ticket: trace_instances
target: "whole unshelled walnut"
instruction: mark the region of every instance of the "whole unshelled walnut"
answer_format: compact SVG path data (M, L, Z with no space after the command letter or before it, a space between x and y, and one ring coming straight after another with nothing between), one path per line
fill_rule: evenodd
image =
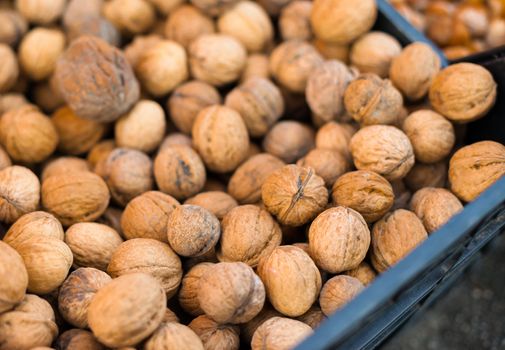
M282 9L279 18L279 28L283 41L294 39L303 40L310 40L312 37L312 31L310 23L310 16L312 9L312 2L305 0L297 0L289 3Z
M139 98L139 85L134 75L133 70L122 52L118 49L113 47L104 41L95 37L83 36L72 42L68 49L63 54L56 65L55 76L60 93L71 109L82 118L105 122L113 121L126 112Z
M344 274L355 278L359 280L364 286L366 286L373 282L377 275L375 271L367 262L363 261L359 266L354 269L350 270L344 272Z
M154 9L150 2L143 0L112 0L110 1L104 2L102 9L103 15L117 27L122 32L126 34L139 34L148 30L154 23L156 18L156 14Z
M328 192L325 186L324 180L316 174L313 169L301 167L296 165L287 165L272 173L264 182L262 188L262 200L267 210L272 214L276 216L280 223L290 226L300 226L310 221L317 215L324 210L328 202Z
M400 179L406 176L414 164L415 160L413 148L407 136L400 130L393 126L381 125L373 125L362 128L351 138L350 147L355 166L359 170L366 170L373 171L383 176L389 181Z
M377 6L375 0L363 0L358 2L351 0L315 0L311 15L311 23L313 32L317 38L330 43L343 44L348 44L352 42L360 36L371 29L377 17Z
M374 225L372 231L371 260L374 267L378 272L383 272L405 257L412 250L423 241L427 238L427 233L421 221L413 212L403 209L399 209L388 214Z
M28 29L28 24L25 18L17 11L13 9L3 8L0 11L0 23L3 23L0 27L0 42L8 45L12 47L16 46L22 38L26 33Z
M25 214L34 211L38 208L40 199L40 183L36 175L30 169L20 166L13 165L0 170L0 195L3 199L0 203L0 221L10 224L14 222L20 217Z
M343 124L335 122L328 122L318 130L315 139L315 144L317 148L334 150L339 152L343 155L348 159L351 160L351 155L349 145L351 139L356 130L353 125L347 124Z
M430 102L435 110L450 120L455 122L462 123L470 122L485 116L495 103L497 94L497 85L489 71L478 65L470 63L457 63L446 68L436 75L430 88L429 95Z
M200 36L206 34L210 34L215 32L215 26L213 20L202 12L195 6L188 4L184 4L174 9L174 11L169 15L165 25L164 33L167 38L178 43L187 49L191 43L193 41Z
M370 232L366 223L362 216L358 212L346 207L339 206L325 210L315 219L310 226L309 233L309 249L312 258L320 268L331 273L337 273L355 268L363 261L370 245Z
M358 295L364 288L363 284L356 278L344 275L338 275L328 280L324 285L321 291L321 294L319 298L319 303L323 312L326 316L329 316L342 307Z
M58 19L62 14L66 5L66 0L56 0L52 1L42 0L16 0L16 7L23 17L31 23L42 25L46 25L50 24Z
M229 194L225 192L221 191L208 191L206 192L202 192L193 197L188 199L183 203L186 204L197 205L206 209L214 215L221 221L227 213L234 208L238 206L237 201Z
M167 349L196 350L204 350L204 347L200 338L192 329L179 323L171 322L163 322L146 342L144 346L144 350L163 350Z
M90 331L79 329L72 329L64 332L60 335L56 341L55 345L56 349L63 350L79 349L80 348L88 350L106 350L104 346L100 344ZM48 350L53 348L47 349L38 349L41 350Z
M262 310L265 299L265 291L264 286L260 279L255 273L252 268L243 263L237 262L221 262L210 267L201 277L199 282L198 299L200 306L207 316L219 323L230 323L235 324L248 322Z
M312 333L312 328L304 323L300 321L282 317L272 317L261 324L256 330L252 338L251 346L252 350L270 349L287 350L293 348Z
M449 166L449 179L451 191L462 201L469 202L473 200L493 184L505 174L505 146L493 141L482 141L464 147L459 150L452 156Z
M216 322L207 316L201 315L194 319L189 323L188 327L192 329L201 339L205 349L224 350L238 350L240 347L239 328L235 325L221 325Z
M137 64L139 62L140 58L146 51L155 46L160 42L164 41L163 40L162 36L157 34L151 34L147 35L139 35L134 37L130 44L126 45L123 50L125 57L133 69Z
M17 59L15 54L12 48L5 44L1 43L0 46L0 59L2 60L3 64L2 70L0 76L0 92L6 92L10 90L15 84L18 79L19 75L19 68ZM1 21L1 14L0 19Z
M108 156L116 147L114 140L108 139L101 141L94 145L88 153L87 158L88 163L90 164L90 168L94 170L97 164L102 163Z
M330 43L323 41L319 39L315 39L311 42L317 50L325 59L332 60L338 60L344 63L348 64L349 60L350 46L346 44L338 44Z
M332 196L333 200L336 205L348 207L355 210L362 215L367 223L375 222L385 215L391 208L394 202L394 195L392 185L384 178L375 172L369 171L359 170L343 174L334 184L332 190Z
M313 329L315 329L327 318L321 310L319 306L312 306L307 312L299 317L297 317L297 320L302 322L308 325Z
M314 147L314 130L309 126L296 121L287 120L276 123L263 139L263 147L265 151L279 158L287 163L292 163L304 156Z
M28 285L28 274L21 256L8 244L0 240L0 278L3 282L0 286L0 314L13 308L24 299L26 290Z
M248 79L254 77L268 79L270 78L269 65L269 57L265 54L252 54L247 57L246 64L241 77L241 82L245 82Z
M446 187L446 184L448 172L448 165L446 161L441 161L439 162L430 164L416 163L414 166L404 179L405 184L410 190L415 191L419 190L425 187Z
M149 336L160 324L166 311L166 295L160 284L155 278L143 273L130 273L114 279L98 291L93 298L88 309L88 323L90 328L99 341L105 345L111 347L133 346Z
M51 239L64 240L64 233L61 223L52 215L43 211L36 211L24 215L15 222L11 226L2 240L15 249L22 243L33 238Z
M346 158L346 157L339 152L334 150L315 148L309 152L306 156L298 160L297 165L304 167L310 167L314 169L317 175L324 179L326 187L331 187L339 177L348 171L350 167L350 163Z
M204 262L196 265L191 268L183 277L179 291L178 298L180 304L184 311L191 315L196 316L204 314L204 312L201 308L198 299L199 282L201 277L215 264L212 263Z

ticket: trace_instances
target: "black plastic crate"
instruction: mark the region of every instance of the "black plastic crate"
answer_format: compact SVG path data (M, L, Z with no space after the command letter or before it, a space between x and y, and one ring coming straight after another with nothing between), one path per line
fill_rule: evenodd
M505 176L473 202L465 206L464 210L426 240L409 255L388 271L382 274L367 288L351 302L329 318L308 338L297 347L298 350L340 349L372 349L378 346L413 315L420 312L445 292L475 259L484 246L505 229ZM505 143L505 73L505 48L500 48L468 57L462 60L479 64L487 68L493 75L498 84L498 92L497 103L487 117L468 125L467 144L483 140L492 140ZM417 41L427 42L438 51L444 67L449 64L442 52L422 34L414 28L384 0L378 0L379 17L375 28L393 35L404 45Z

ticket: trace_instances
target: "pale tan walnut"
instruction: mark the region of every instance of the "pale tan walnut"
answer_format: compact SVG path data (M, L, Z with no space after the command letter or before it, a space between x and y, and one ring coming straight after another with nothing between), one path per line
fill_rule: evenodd
M310 40L312 37L312 31L310 23L310 15L312 8L312 2L304 0L297 0L289 3L282 9L279 18L279 28L282 39L286 41L287 40L295 39L302 40Z
M389 213L382 219L374 224L372 232L371 259L373 267L379 272L383 272L395 264L406 256L417 246L427 239L427 233L420 219L413 212L403 209L399 209Z
M9 229L3 239L4 242L16 249L18 245L32 238L55 239L63 241L64 237L64 233L61 223L52 215L42 211L35 211L21 216Z
M43 181L41 191L42 205L46 210L52 214L65 226L69 226L75 223L80 222L92 221L100 217L105 211L108 206L110 197L109 191L106 184L98 175L88 172L71 172L52 176Z
M334 183L332 190L332 196L333 202L337 205L352 208L361 214L367 223L375 222L385 215L391 208L394 202L394 193L391 184L383 177L371 171L362 171L358 170L344 174Z
M175 11L183 1L181 0L147 0L156 7L156 9L164 15L170 15L174 13Z
M2 26L0 26L0 42L8 45L12 47L16 46L24 35L25 35L28 29L28 24L25 18L17 11L13 9L5 8L0 9L0 23L2 23Z
M153 25L156 18L156 14L154 9L150 2L143 0L112 0L103 3L102 11L103 15L121 31L127 34L138 34L148 31Z
M241 77L241 82L245 82L248 79L254 77L268 79L270 78L269 65L269 57L265 54L252 54L247 57L246 64Z
M250 52L260 52L265 50L272 41L274 32L271 20L265 10L258 3L251 1L243 1L239 2L220 16L217 22L217 26L220 32L234 37L243 44L246 49Z
M0 97L0 113L4 113L13 109L16 109L20 107L25 106L30 104L24 95L25 94L18 93L12 92L14 93L10 93L2 94Z
M222 224L222 233L219 245L216 252L219 260L228 262L237 261L243 262L253 267L257 265L261 259L269 255L281 243L282 235L281 229L277 223L267 211L254 205L243 205L232 209L224 218Z
M256 77L252 77L231 91L227 96L225 101L225 105L236 110L242 116L251 137L259 137L264 136L276 121L281 117L284 112L284 101L280 91L277 86L267 79Z
M153 239L139 238L135 238L124 242L115 250L111 258L107 271L113 278L120 276L137 272L141 272L149 274L158 280L169 298L175 294L182 278L182 270L181 261L168 244Z
M188 326L199 336L202 341L204 348L208 350L238 350L240 347L240 342L239 335L240 331L238 326L234 325L221 325L216 322L207 316L201 315L191 321Z
M174 9L174 10L167 19L164 30L165 35L168 39L176 41L185 48L187 49L192 42L201 35L215 33L215 26L213 20L208 16L202 12L196 7L189 4L184 4Z
M391 181L400 179L406 176L414 164L415 160L412 144L406 135L400 130L393 126L379 125L375 125L365 127L358 131L352 138L350 144L351 153L353 157L356 168L360 170L364 170L373 171L385 177L386 179Z
M437 230L450 220L454 216L463 210L463 206L457 197L449 191L443 188L426 187L416 192L412 197L410 205L411 209L421 220L428 233L430 234Z
M455 153L452 157L449 164L449 179L451 190L460 200L467 202L472 201L493 184L505 174L505 146L493 141L482 141L462 148Z
M99 343L92 333L88 331L80 329L72 329L64 332L60 335L56 341L55 345L57 349L62 350L82 349L91 350L106 350L105 346Z
M193 143L209 170L220 173L225 173L235 170L246 157L249 147L249 137L245 123L239 113L228 107L216 105L205 108L198 115L192 129Z
M323 178L327 187L331 187L337 179L349 170L350 166L350 162L339 152L334 150L315 148L309 152L306 156L298 160L297 165L304 167L310 167L314 169L317 175Z
M489 24L489 29L485 37L486 44L490 47L496 47L500 46L505 45L505 20L498 18L493 18Z
M302 315L309 310L312 305L316 302L321 288L321 276L317 267L308 254L298 247L286 245L275 248L271 253L260 260L258 268L258 273L264 284L268 299L275 309L285 315L291 317L297 317Z
M99 290L92 299L88 309L88 324L93 333L100 342L109 347L133 346L152 334L161 323L166 309L166 296L164 290L156 279L144 273L131 273L116 278Z
M168 241L172 249L179 255L187 257L195 257L204 255L214 248L220 237L221 233L221 229L219 221L211 212L201 207L194 205L185 204L175 208L169 218L167 228Z
M317 50L325 59L332 60L338 60L344 63L348 64L350 59L349 57L350 53L350 46L346 44L345 45L339 44L329 43L322 40L316 38L312 42L313 45Z
M195 39L189 47L189 64L192 76L197 79L201 80L214 86L221 86L235 81L239 79L245 66L247 55L246 50L240 42L231 36L223 34L204 34Z
M193 197L187 199L184 203L185 204L197 205L206 209L214 215L221 221L227 213L234 208L238 206L237 201L230 195L225 192L221 191L208 191L206 192L202 192Z
M323 286L319 300L322 312L327 316L329 316L355 298L364 288L363 284L356 278L344 275L338 275L328 280Z
M374 280L377 276L377 274L373 268L367 262L363 261L359 266L351 270L345 271L344 274L353 277L357 279L365 286L366 286L373 282Z
M42 0L16 0L16 7L23 17L31 23L42 25L46 25L51 23L57 20L62 14L66 5L66 0L56 0L52 1Z
M98 163L103 162L108 156L116 147L114 140L104 140L97 143L92 147L87 156L87 160L90 165L90 169L94 169Z
M393 85L390 80L381 78L375 74L367 73L360 76L350 83L345 91L344 98L345 109L353 119L362 125L388 124L392 124L396 123L403 107L403 99L401 94Z
M141 56L148 50L155 46L160 42L163 41L163 36L156 34L150 34L146 35L139 35L135 36L131 42L127 45L123 49L125 57L131 66L131 67L135 67L139 61Z
M14 223L18 218L27 213L35 211L39 207L40 193L40 184L38 179L32 171L25 167L13 165L0 170L0 221L7 223Z
M2 43L0 45L0 58L2 61L2 66L0 70L0 92L7 92L15 85L19 75L19 68L17 59L15 53L10 46Z
M300 226L308 222L324 210L328 202L328 192L325 186L323 179L316 174L312 168L306 168L294 165L287 165L272 173L264 182L262 188L262 199L266 208L271 214L275 215L281 224L292 226Z
M92 299L98 290L109 283L112 280L110 276L104 272L93 268L79 268L70 274L60 288L58 295L58 308L60 313L67 322L78 328L88 328L88 321L87 317L88 309Z
M349 0L315 0L311 14L311 23L313 32L317 38L330 43L343 44L349 44L362 35L371 29L377 17L377 6L375 0L363 0L359 1Z
M51 160L44 165L42 172L40 177L42 181L54 175L62 174L70 172L83 172L90 171L88 162L84 159L76 157L66 156L64 157L59 157Z
M405 184L410 190L415 191L419 190L425 187L445 187L447 181L448 169L448 165L446 161L441 161L439 162L430 164L416 163L414 166L404 179Z
M206 172L204 164L199 155L191 147L175 145L161 150L156 157L154 163L154 174L156 182L161 191L170 195L180 200L185 199L194 195L201 191L206 181Z
M0 285L0 314L14 308L16 304L20 303L23 299L28 285L28 274L21 256L10 246L2 241L0 241L0 280L3 281Z
M192 329L187 326L177 323L172 322L170 323L162 323L155 331L152 335L146 342L144 346L144 350L204 350L204 347L200 338Z
M315 143L316 147L322 149L328 149L338 151L348 159L351 160L351 155L349 145L351 139L356 130L353 125L347 124L343 124L335 122L328 122L318 130L317 134L316 132Z
M165 137L158 149L158 152L160 152L166 148L169 147L176 145L180 145L185 146L192 147L192 138L189 136L185 134L177 132L173 132L175 133L171 133Z
M321 125L328 122L340 119L345 112L344 105L344 94L348 85L356 77L357 73L355 70L351 69L341 62L336 60L328 60L316 68L310 73L307 84L306 93L306 98L313 115L313 119L317 125Z
M47 301L35 295L27 294L21 303L20 303L11 311L0 314L0 344L2 344L2 349L30 350L38 346L50 346L58 333L58 328L55 322L55 317L53 309Z
M430 102L435 110L450 120L459 123L466 123L484 117L495 104L497 93L497 85L489 71L478 65L470 63L459 63L448 67L441 71L434 79L431 85L429 93Z
M181 287L179 290L178 299L180 304L184 311L185 311L191 315L196 316L204 314L204 312L201 308L198 299L199 282L201 278L214 264L209 262L204 262L196 265L191 268L184 276L182 280Z
M261 324L256 330L252 339L251 344L252 350L288 350L293 348L312 333L312 328L308 325L300 321L282 317L273 317Z
M254 272L252 268L245 264L240 262L221 262L210 267L201 277L199 282L198 299L201 308L205 314L220 324L229 323L235 324L248 322L262 310L265 299L265 291L264 286L260 279Z
M50 118L40 112L37 108L32 105L28 105L15 109L11 110L3 114L0 120L0 141L9 155L14 161L26 163L38 163L43 161L49 157L55 150L58 143L58 134Z
M306 42L298 40L291 40L280 43L272 52L270 56L270 71L273 76L282 86L295 93L304 93L307 85L307 82L313 70L323 64L323 59L313 46Z
M319 306L312 306L306 313L296 318L297 320L302 322L308 325L313 329L316 329L322 322L326 320L326 317Z
M370 233L367 224L361 215L355 210L341 206L337 206L326 210L319 215L311 224L309 230L309 247L312 258L318 267L330 273L337 273L356 268L364 259L370 246Z
M235 5L239 1L235 0L190 0L191 4L197 7L207 15L212 17L216 17L224 13Z
M314 148L314 130L309 126L296 121L291 121L289 120L276 123L263 139L263 147L265 151L279 158L286 163L292 163L304 156L312 149Z
M186 134L190 134L196 118L200 111L207 107L221 103L221 97L217 89L210 85L200 81L194 80L181 85L175 89L168 100L167 106L169 110L171 119L179 130Z
M170 195L157 191L148 191L130 201L126 207L121 217L121 227L126 239L141 238L152 238L166 243L168 242L167 235L168 220L174 209L180 205L178 201Z
M106 271L114 251L120 246L123 240L116 230L106 225L98 223L76 223L69 227L65 234L65 242L69 247L72 252L74 259L73 263L74 267L90 267Z

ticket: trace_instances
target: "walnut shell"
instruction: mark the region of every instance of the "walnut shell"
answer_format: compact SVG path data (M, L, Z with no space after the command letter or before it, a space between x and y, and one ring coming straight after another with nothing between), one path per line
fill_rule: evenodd
M293 348L312 333L312 328L304 323L296 320L282 317L273 317L261 324L256 330L252 339L251 346L252 350L268 349L269 350L287 350Z
M156 15L154 8L150 2L142 0L112 0L104 3L102 10L104 17L110 21L122 32L126 34L139 34L148 30L155 23Z
M377 221L389 211L393 205L394 201L394 195L392 186L385 178L371 171L358 171L360 170L343 174L334 184L332 190L332 195L333 201L336 205L348 207L355 210L361 214L367 223L371 223Z
M373 171L383 176L388 180L396 180L405 177L413 166L415 161L413 148L407 136L401 131L395 127L383 125L372 125L364 128L358 131L352 138L350 143L350 147L356 168L360 170L368 170Z
M349 124L344 124L333 122L328 122L318 130L315 140L316 147L322 149L329 149L338 151L348 159L351 160L351 155L349 145L351 139L355 131L354 127Z
M412 250L424 240L427 238L427 233L420 219L414 213L407 210L399 209L388 214L374 225L372 232L371 260L374 267L378 272L383 272L406 256Z
M158 152L160 152L166 148L169 147L176 145L180 145L185 146L192 147L192 138L187 135L177 132L173 132L175 133L171 133L165 137L160 146L158 150Z
M434 79L431 85L429 93L430 102L434 109L452 121L460 123L466 123L480 118L486 115L495 103L497 94L497 85L489 71L478 65L470 63L460 63L450 66L441 71Z
M355 268L363 261L370 245L370 232L366 223L361 214L349 208L338 206L324 211L311 223L309 230L309 247L312 258L318 267L331 273L336 273Z
M16 7L23 17L31 23L43 25L49 24L57 20L62 14L65 8L66 0L44 1L46 0L16 0Z
M199 282L198 299L200 306L205 314L220 324L227 323L244 323L249 321L260 312L263 307L265 298L265 290L263 284L260 279L248 265L240 262L221 262L210 267L201 277Z
M297 165L304 167L310 167L314 169L317 175L324 179L326 187L331 187L339 177L348 171L350 167L350 163L346 158L346 157L339 152L334 150L315 148L309 152L306 156L298 160Z
M187 49L193 41L201 35L215 33L215 26L213 20L196 7L189 4L183 4L172 11L166 22L164 30L165 36L169 39L177 42Z
M322 311L319 306L313 306L304 314L297 318L297 320L302 322L308 325L313 329L316 329L322 322L326 320L326 317Z
M222 14L232 7L237 3L237 0L190 0L191 3L202 11L209 16L215 17Z
M411 170L404 179L405 184L410 190L415 191L419 190L425 187L445 187L446 181L447 181L448 165L446 161L439 162L430 164L416 163Z
M0 198L0 221L7 223L14 223L18 218L27 213L34 211L38 208L40 197L40 184L38 179L32 171L25 167L13 165L0 170Z
M209 191L207 192L202 192L193 197L189 198L183 203L186 204L196 205L206 209L214 215L221 221L227 213L234 208L238 206L237 201L233 197L226 193L221 191Z
M269 65L269 57L265 54L252 54L247 57L246 64L241 77L241 82L245 82L248 79L254 77L268 79L270 78Z
M312 37L312 31L310 21L310 16L312 9L312 2L304 0L297 0L289 3L281 10L278 23L281 36L284 41L293 39L304 40L310 40Z
M88 320L87 315L89 306L93 297L99 289L108 284L113 279L104 272L93 268L79 268L70 274L60 288L58 296L58 308L60 313L66 321L76 327L84 329L88 327Z
M133 346L149 336L160 324L166 311L166 296L164 290L156 279L144 273L130 273L114 279L95 294L88 308L88 319L89 327L100 342L110 347Z
M181 324L171 322L173 323L162 323L158 328L146 342L144 346L144 350L205 350L202 342L196 333L189 327Z
M263 147L265 151L279 158L287 163L292 163L304 156L314 147L314 133L313 129L306 125L296 121L291 121L282 121L275 124L272 129L268 132L263 141ZM290 135L290 137L286 137L286 135Z
M92 147L88 154L87 159L88 163L89 163L91 168L94 169L98 163L103 163L108 156L116 147L114 140L104 140L99 142Z
M55 345L57 349L62 350L82 349L91 350L106 350L105 346L99 343L97 339L93 335L91 332L80 329L72 329L62 333L58 338Z
M364 288L363 284L356 278L344 275L340 275L332 278L327 281L322 288L319 303L323 312L326 316L329 316L342 307L357 296Z
M153 239L137 238L123 242L114 252L110 262L107 271L113 278L127 274L142 272L153 276L160 284L169 298L175 294L182 278L182 271L181 262L178 256L172 250L169 245Z
M88 162L84 159L76 157L66 156L68 157L59 157L52 160L46 163L43 169L41 176L41 180L43 181L49 177L55 175L62 174L70 172L89 171L89 166Z
M473 201L478 196L493 184L505 174L505 146L493 141L482 141L462 148L455 153L450 160L449 169L449 179L451 190L460 200L467 202Z
M203 315L192 320L188 326L199 336L202 341L204 348L210 350L238 350L240 347L239 330L238 326L232 325L220 325L207 316Z
M191 315L196 316L204 314L204 312L201 308L198 299L199 282L201 278L214 264L208 262L204 262L196 265L191 268L184 276L182 280L181 287L179 291L178 299L180 304L184 311L185 311Z
M253 336L258 327L266 321L271 318L276 317L283 317L283 315L276 310L267 303L266 303L264 307L258 315L257 315L251 320L246 323L241 325L241 330L240 335L243 342L247 344L250 344Z
M143 35L139 35L135 36L131 42L124 47L124 53L127 60L133 68L136 66L139 61L141 56L149 49L155 46L155 45L163 40L162 36L157 34L153 34Z
M22 38L26 33L28 29L28 24L25 18L17 11L13 9L6 8L2 8L0 12L0 22L2 25L0 32L0 42L8 45L13 47L17 45Z
M365 286L369 285L376 278L377 274L373 268L367 262L363 261L359 266L354 269L350 270L344 272L345 275L356 278L357 279Z
M26 290L28 285L28 274L21 256L12 247L0 240L0 278L3 282L0 286L0 314L9 310L24 299Z
M22 243L32 238L55 239L63 241L64 237L64 231L59 221L51 214L41 211L36 211L24 215L17 220L9 229L3 239L4 241L15 249Z
M17 59L15 53L10 46L0 42L0 58L3 63L2 71L0 75L0 92L7 92L15 85L17 80L19 76L19 68ZM1 20L1 14L0 17Z
M339 44L329 43L322 40L316 38L311 42L316 49L322 56L324 58L330 60L338 60L344 63L348 64L349 60L350 46L346 44Z
M2 146L0 144L0 170L2 170L12 165L12 162L9 156Z

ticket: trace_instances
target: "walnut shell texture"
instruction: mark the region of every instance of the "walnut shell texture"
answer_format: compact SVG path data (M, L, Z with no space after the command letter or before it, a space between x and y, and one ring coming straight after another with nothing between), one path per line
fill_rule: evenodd
M307 154L314 146L314 131L309 126L296 121L286 120L275 124L265 137L263 141L263 147L265 151L279 158L287 163L292 163Z
M376 278L377 274L373 268L367 262L363 261L359 266L354 269L344 272L345 275L356 278L357 279L365 286L369 285Z
M211 18L194 6L189 4L183 4L176 7L169 15L165 25L164 33L167 38L177 42L187 49L193 41L203 34L210 34L215 32L215 23Z
M3 282L0 286L0 314L9 310L24 299L26 290L28 285L28 275L22 258L12 247L0 240L0 278Z
M316 148L329 149L337 151L341 153L348 159L351 159L351 155L349 145L351 139L355 131L354 127L349 124L343 124L335 122L328 122L318 130L315 140Z
M232 325L220 325L207 316L203 315L192 320L188 325L201 339L205 349L212 350L238 350L240 346L239 331L240 333L238 326Z
M306 156L298 160L297 165L304 167L309 167L314 169L317 175L324 179L326 187L331 187L337 179L348 171L350 167L350 163L343 154L337 151L328 149L321 149L315 148L309 152Z
M322 322L326 320L326 316L324 314L318 306L313 306L304 314L297 318L297 320L302 322L308 325L313 329L316 329Z
M222 191L208 191L206 192L202 192L193 197L188 199L183 203L186 204L196 205L206 209L214 215L221 221L227 213L234 208L238 206L237 201L231 196L227 193Z
M52 160L45 164L42 172L40 177L42 181L53 175L58 174L71 172L88 171L90 170L88 162L84 159L76 157L69 156L67 157L59 157Z
M292 39L309 40L312 38L312 31L310 23L310 15L312 8L312 1L298 0L288 3L281 11L278 24L281 36L284 41Z
M204 347L200 338L192 329L187 326L177 323L172 322L170 323L162 323L158 328L146 342L144 346L144 350L204 350Z
M204 314L204 311L200 307L198 299L199 282L201 277L214 265L213 263L203 262L192 267L184 276L182 280L181 287L179 291L178 299L181 306L184 310L191 315L196 316Z
M326 316L329 316L342 307L354 298L364 289L363 284L356 278L344 275L339 275L332 278L325 283L322 289L319 301L321 309Z
M288 350L293 348L312 333L312 328L304 323L300 321L282 317L273 317L266 321L257 328L252 339L251 346L252 350L268 349L277 350Z
M41 211L36 211L24 215L17 220L9 229L4 237L4 241L15 249L20 244L30 239L35 238L49 239L52 238L59 240L64 240L64 231L59 221L51 214Z

